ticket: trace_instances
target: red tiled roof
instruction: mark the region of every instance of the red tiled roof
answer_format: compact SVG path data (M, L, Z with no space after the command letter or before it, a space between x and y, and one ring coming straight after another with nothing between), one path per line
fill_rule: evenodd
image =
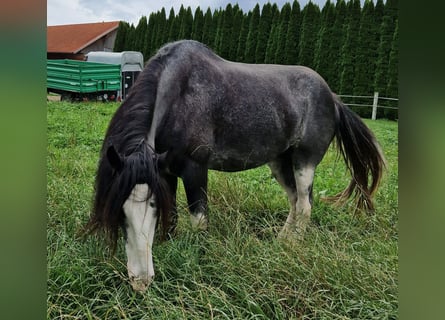
M77 53L81 50L94 42L104 36L118 28L119 24L119 21L115 21L111 22L92 23L82 24L73 24L69 25L47 26L47 52L70 53Z

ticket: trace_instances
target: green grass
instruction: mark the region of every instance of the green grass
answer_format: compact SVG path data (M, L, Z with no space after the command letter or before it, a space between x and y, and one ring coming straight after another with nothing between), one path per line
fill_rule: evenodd
M276 240L276 235L286 219L288 207L286 196L265 167L238 173L209 172L210 223L208 233L195 233L190 229L183 188L180 184L178 199L180 217L177 238L161 244L158 240L154 245L155 281L146 293L133 292L126 277L126 261L123 242L119 243L116 255L112 256L100 237L79 238L78 233L89 217L95 171L102 139L117 104L73 104L62 102L48 102L47 211L47 264L48 274L47 317L54 319L397 319L398 234L397 230L398 200L398 126L396 122L382 121L366 121L367 125L374 131L386 155L388 167L376 198L376 215L352 214L349 207L335 208L319 200L321 196L334 194L346 187L350 178L341 159L330 149L317 170L314 187L314 203L311 223L303 242L299 244L287 244Z

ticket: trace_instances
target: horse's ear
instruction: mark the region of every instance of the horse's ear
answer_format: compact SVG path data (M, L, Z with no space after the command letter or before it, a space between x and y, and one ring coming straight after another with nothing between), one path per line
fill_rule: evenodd
M123 160L121 156L119 155L117 151L113 145L110 145L107 150L107 152L106 154L109 161L112 167L120 173L123 167Z

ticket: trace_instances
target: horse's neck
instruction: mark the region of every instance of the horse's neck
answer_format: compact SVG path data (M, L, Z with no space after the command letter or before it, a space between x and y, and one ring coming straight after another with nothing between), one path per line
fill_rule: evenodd
M153 148L154 150L155 148L155 135L156 129L153 130L153 126L152 126L146 138L147 140L147 144Z
M147 142L155 151L156 145L155 147L156 133L162 121L166 114L167 107L164 104L160 103L155 103L150 129L147 136Z
M145 141L150 147L154 149L155 145L154 144L156 128L152 126L153 120L150 125L150 117L142 117L137 113L147 114L146 110L138 110L143 108L147 109L147 107L142 106L130 108L128 104L133 101L126 100L127 105L120 106L128 109L130 109L126 112L121 112L114 125L114 134L121 137L121 141L123 145L133 144L134 146L135 141Z

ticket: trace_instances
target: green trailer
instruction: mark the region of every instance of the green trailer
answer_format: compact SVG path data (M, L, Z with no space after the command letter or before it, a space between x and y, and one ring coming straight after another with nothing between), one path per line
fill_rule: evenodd
M82 101L83 100L99 100L106 101L116 99L117 93L121 88L121 74L120 65L91 62L66 59L60 60L53 60L47 59L47 88L48 92L52 92L60 94L62 100Z

